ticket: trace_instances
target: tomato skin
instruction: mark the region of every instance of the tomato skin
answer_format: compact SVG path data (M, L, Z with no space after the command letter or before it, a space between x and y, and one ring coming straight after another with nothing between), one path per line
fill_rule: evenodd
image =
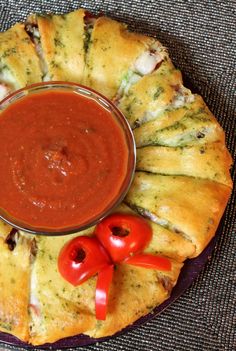
M73 285L76 286L84 282L91 277L97 273L107 265L111 263L109 256L105 250L96 238L92 238L85 236L81 236L73 239L64 245L60 253L58 259L58 269L63 278Z
M146 220L141 217L135 215L114 213L104 219L97 225L95 230L95 234L99 240L109 253L112 259L115 263L123 261L126 258L140 252L144 250L151 240L152 236L152 230L150 226Z
M139 254L128 258L125 261L125 263L132 265L138 266L150 269L155 269L165 271L170 271L171 269L171 262L169 259L162 256L158 256L150 254Z
M100 320L104 320L106 319L108 300L108 296L109 290L112 280L113 275L114 267L113 265L108 265L99 272L98 275L96 289L95 297L95 301L96 319Z

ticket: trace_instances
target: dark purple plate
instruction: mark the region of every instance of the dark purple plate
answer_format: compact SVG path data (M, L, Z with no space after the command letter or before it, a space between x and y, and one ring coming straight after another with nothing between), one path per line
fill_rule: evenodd
M19 350L21 348L30 350L31 349L37 350L38 349L54 350L72 348L81 346L85 346L104 341L122 334L128 331L138 327L154 318L185 292L191 285L205 266L216 244L217 240L221 233L224 220L223 216L214 238L211 241L204 251L197 257L193 259L186 260L179 276L178 281L171 294L170 298L160 305L156 307L153 311L122 330L111 337L107 337L95 339L82 334L72 337L62 339L52 344L45 344L38 347L32 346L20 341L20 340L9 334L3 333L0 332L0 342L11 345L11 349ZM188 77L184 77L185 85L195 93L196 91Z

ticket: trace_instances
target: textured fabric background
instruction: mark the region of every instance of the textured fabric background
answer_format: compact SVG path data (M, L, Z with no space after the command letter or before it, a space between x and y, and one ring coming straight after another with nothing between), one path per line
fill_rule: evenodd
M168 48L175 65L185 73L192 83L201 94L226 131L227 144L235 159L236 127L235 67L236 47L236 1L177 0L173 1L163 0L128 1L96 0L92 1L52 0L39 1L21 0L0 0L0 30L5 30L16 22L24 20L29 12L64 12L81 7L87 8L96 13L101 12L114 18L128 23L132 29L157 37ZM235 233L236 229L235 206L235 191L226 212L226 216L221 236L209 262L190 289L170 307L160 315L140 328L121 336L99 344L82 348L93 351L133 350L152 351L232 351L236 349L235 302ZM4 350L6 346L0 345Z

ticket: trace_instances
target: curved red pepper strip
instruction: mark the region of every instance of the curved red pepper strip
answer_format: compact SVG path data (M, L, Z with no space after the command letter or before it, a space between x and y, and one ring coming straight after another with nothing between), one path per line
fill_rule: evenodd
M129 257L123 262L132 265L138 266L150 269L154 269L166 271L170 271L171 269L171 261L165 257L152 255L153 254L136 254L136 255Z
M108 300L108 296L109 290L112 280L114 267L113 265L109 265L102 269L98 274L96 289L95 298L96 319L100 320L104 320L106 319Z

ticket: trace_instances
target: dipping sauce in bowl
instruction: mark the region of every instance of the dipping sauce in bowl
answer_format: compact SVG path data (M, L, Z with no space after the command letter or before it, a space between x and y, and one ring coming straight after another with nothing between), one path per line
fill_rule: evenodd
M4 100L0 105L0 216L10 224L26 231L47 234L65 234L78 231L94 224L106 214L123 199L131 182L135 164L135 148L132 133L124 117L107 99L87 88L74 84L56 82L58 83L43 83L20 90Z

